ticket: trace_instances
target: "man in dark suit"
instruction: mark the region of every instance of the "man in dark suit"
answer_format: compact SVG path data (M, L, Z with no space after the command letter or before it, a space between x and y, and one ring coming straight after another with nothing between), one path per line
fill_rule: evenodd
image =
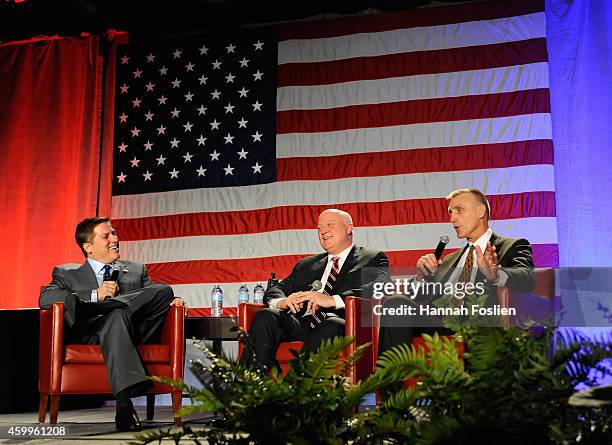
M324 340L345 335L344 300L347 296L371 297L374 282L390 282L387 256L383 252L370 250L354 245L352 240L353 228L352 218L348 213L335 209L327 209L319 215L317 228L319 241L325 252L302 259L295 266L289 276L277 285L269 288L264 296L264 303L268 306L256 314L250 329L249 334L254 350L248 344L241 358L241 363L250 366L261 365L267 369L277 364L276 352L280 343L286 341L304 341L303 352L314 352ZM327 316L320 324L310 324L304 315L318 310L325 312ZM320 291L312 290L312 283L318 280L323 286Z
M158 339L165 316L171 305L185 306L183 300L174 296L171 286L160 284L153 284L143 264L119 260L119 240L108 218L95 217L83 220L76 227L75 238L87 261L80 266L76 265L55 267L52 274L52 282L42 290L39 300L39 307L47 308L54 302L64 302L64 316L68 329L66 335L69 341L87 344L100 344L107 369L109 382L117 401L116 426L118 431L135 431L142 428L130 398L141 394L153 384L145 378L146 373L135 344L154 341Z
M466 188L453 191L447 197L450 220L458 238L468 241L468 245L438 261L433 254L424 255L417 261L415 281L441 283L482 283L490 298L485 305L490 306L494 304L497 286L506 286L526 293L532 290L535 285L531 244L526 239L502 237L492 232L488 225L490 214L490 205L484 194L477 189ZM433 317L421 318L420 326L416 326L408 316L388 315L402 306L410 306L429 303L440 295L428 295L418 294L413 296L395 295L388 298L384 304L381 317L379 341L379 355L399 344L410 344L413 336L425 333L447 335L453 333L448 329L443 327L441 319ZM465 303L459 298L452 298L453 307L460 307ZM432 322L430 326L423 326L425 320Z

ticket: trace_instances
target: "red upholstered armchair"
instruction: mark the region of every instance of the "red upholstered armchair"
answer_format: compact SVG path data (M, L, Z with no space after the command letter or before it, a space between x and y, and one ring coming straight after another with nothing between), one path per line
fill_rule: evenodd
M106 367L104 363L100 345L64 344L63 331L64 326L63 303L54 303L49 309L40 311L39 372L39 390L40 394L39 413L39 422L44 424L49 397L51 399L50 416L50 424L57 423L60 394L112 394L108 381ZM146 344L138 345L138 349L149 375L166 377L176 379L182 379L184 370L184 327L185 307L171 306L162 329L161 344ZM180 409L182 396L181 391L156 382L147 393L147 420L153 419L154 394L171 393L174 413ZM181 425L181 417L174 417L175 425Z
M528 295L505 287L499 287L497 291L498 305L503 308L512 308L516 309L518 318L525 317L530 317L536 321L542 321L554 314L555 306L555 270L552 268L536 268L534 270L536 283L534 288ZM514 318L507 315L502 315L499 320L504 328L509 329Z
M362 320L367 314L371 316L372 312L372 302L366 299L355 297L346 297L345 302L345 336L355 337L355 341L345 348L345 354L351 354L358 346L372 341L373 327L371 321ZM373 363L372 347L369 347L362 358L355 367L351 368L348 376L350 381L354 383L368 376L372 373ZM277 352L277 358L284 375L289 371L289 363L294 357L290 351L293 350L299 351L303 345L303 342L295 341L293 342L282 342ZM248 332L255 314L265 306L258 304L240 304L238 312L238 321L240 328ZM242 355L243 345L239 343L239 355Z

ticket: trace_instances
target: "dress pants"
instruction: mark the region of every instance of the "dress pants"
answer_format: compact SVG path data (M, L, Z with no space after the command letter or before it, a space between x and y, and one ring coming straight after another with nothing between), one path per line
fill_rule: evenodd
M286 311L280 311L274 308L264 308L255 315L250 329L248 333L250 344L248 340L239 363L255 368L258 364L268 369L277 365L276 352L281 342L300 341L304 342L301 352L309 353L317 350L323 341L339 336L344 336L345 330L345 320L337 316L330 316L312 330L307 321L301 317Z
M112 299L125 303L127 307L117 308L104 315L92 318L80 329L71 329L67 334L69 341L87 344L100 344L107 369L109 382L114 395L130 386L146 381L146 371L137 350L136 344L158 342L161 334L161 328L174 296L172 287L161 284L156 284L118 295ZM104 301L95 304L105 304Z

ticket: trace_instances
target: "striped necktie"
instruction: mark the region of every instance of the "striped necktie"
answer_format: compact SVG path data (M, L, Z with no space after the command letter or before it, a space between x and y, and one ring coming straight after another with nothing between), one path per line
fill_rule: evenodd
M332 290L334 286L339 273L339 257L335 256L332 259L332 267L325 286L324 292L328 295L332 295Z

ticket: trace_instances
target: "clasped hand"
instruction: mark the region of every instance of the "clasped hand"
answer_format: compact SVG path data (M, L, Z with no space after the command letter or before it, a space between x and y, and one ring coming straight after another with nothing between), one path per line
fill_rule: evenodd
M307 304L307 313L312 313L320 307L335 307L335 300L331 296L314 291L303 291L299 292L296 292L281 300L278 304L278 310L285 310L289 309L292 313L298 313L305 304Z
M105 299L114 297L119 291L119 287L115 281L103 281L99 288L97 288L97 297L98 301L104 301Z

